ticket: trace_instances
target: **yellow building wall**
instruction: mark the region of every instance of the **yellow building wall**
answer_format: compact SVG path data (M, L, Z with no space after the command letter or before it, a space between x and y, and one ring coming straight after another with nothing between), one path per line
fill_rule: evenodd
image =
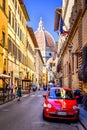
M2 1L0 1L0 74L4 72L5 70L7 74L8 69L7 71L7 67L8 61L7 62L8 57L7 59L8 53L6 49L7 49L7 40L8 26L8 22L7 24L8 20L7 18L8 16L8 0L6 0L5 8L5 12L3 12L2 5ZM5 46L3 49L2 44L2 32L6 33L5 34ZM4 66L4 59L6 59L6 66ZM2 87L2 82L0 79L0 87Z
M31 80L33 79L33 82L35 82L35 58L34 55L32 56L31 52L29 50L27 50L27 61L29 61L27 65L27 69L29 73L28 77ZM34 47L34 44L28 30L27 30L27 34L26 34L26 40L28 40L28 43L31 47L34 53L34 48L36 48ZM27 29L27 28L26 28Z
M11 20L11 25L9 22L8 25L8 36L11 40L13 44L17 47L17 49L21 51L21 55L22 53L26 58L26 23L27 21L24 14L19 2L19 0L15 0L17 1L17 7L15 7L15 2L14 4L12 0L9 0L8 3L9 8L11 13L11 16L15 16L13 17L15 18L14 25L16 21L17 32L15 32L15 27L13 30L12 26L12 17ZM26 64L21 62L20 62L17 58L15 62L15 58L14 56L9 54L8 69L8 70L10 74L12 70L13 72L13 81L14 85L17 85L18 80L20 79L21 82L26 76ZM20 28L21 29L23 36L22 34L22 39L20 39ZM18 26L19 28L19 35L17 34L18 32ZM20 18L20 11L21 13L21 21Z

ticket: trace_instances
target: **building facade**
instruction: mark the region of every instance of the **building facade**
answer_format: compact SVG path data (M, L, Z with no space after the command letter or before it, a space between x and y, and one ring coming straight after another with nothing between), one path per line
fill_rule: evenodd
M60 8L61 12L62 13L58 13L59 9L56 10L56 18L58 17L58 21L57 19L55 19L55 30L60 30L60 24L61 26L60 19L63 18L66 30L62 33L60 35L60 41L59 39L60 44L58 43L59 54L57 68L58 73L60 73L61 70L62 76L62 87L70 87L73 89L79 89L82 91L87 92L87 84L86 77L84 72L86 72L86 71L85 67L83 67L87 57L86 56L87 51L84 52L84 46L86 49L87 43L86 32L87 10L87 1L85 0L76 1L78 0L72 0L68 1L68 0L65 1L63 0L63 5L61 9ZM85 54L85 58L84 56ZM65 33L66 32L68 33Z
M29 73L29 78L38 88L39 84L42 84L43 68L43 66L44 62L40 51L38 48L38 45L34 32L32 28L27 26L28 32L27 39L28 43L27 41L28 44L27 49L28 52L27 53L28 58L27 56L28 68L27 69Z
M22 88L25 89L29 88L29 84L33 83L36 85L37 85L42 82L43 70L43 66L44 62L40 51L38 49L36 59L35 56L35 48L38 48L37 39L36 41L35 35L32 28L27 25L27 21L31 20L30 19L24 3L23 0L3 0L1 1L0 2L0 20L2 21L0 25L0 66L1 64L0 70L0 74L4 74L2 73L9 75L11 78L7 81L9 81L9 85L13 84L14 88L19 84L22 85ZM4 86L3 85L3 83L1 80L0 82L0 87Z
M7 47L8 49L8 44L6 43L8 43L7 39L8 35L8 0L4 1L6 0L1 0L0 3L0 22L1 20L0 25L0 75L2 73L6 74L8 71L8 52ZM2 81L0 81L1 87L2 85Z
M14 83L14 86L18 86L17 85L19 81L19 78L21 81L21 79L26 77L26 23L29 19L29 17L26 10L25 6L22 0L9 0L8 3L8 72L11 77L11 83ZM22 74L22 78L21 76Z
M40 50L37 50L35 56L35 60L36 72L35 70L36 76L36 84L38 88L40 84L40 87L43 83L43 73L44 75L43 70L44 61L42 56Z

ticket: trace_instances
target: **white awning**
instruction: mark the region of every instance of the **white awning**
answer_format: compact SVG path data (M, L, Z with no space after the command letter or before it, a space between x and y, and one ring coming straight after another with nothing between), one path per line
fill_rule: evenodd
M4 74L0 74L0 79L5 78L12 78L8 75Z

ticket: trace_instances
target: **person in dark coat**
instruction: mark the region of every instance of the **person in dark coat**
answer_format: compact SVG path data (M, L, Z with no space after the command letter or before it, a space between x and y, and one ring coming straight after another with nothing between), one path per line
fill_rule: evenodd
M21 95L21 85L18 85L17 87L17 91L18 101L20 101Z

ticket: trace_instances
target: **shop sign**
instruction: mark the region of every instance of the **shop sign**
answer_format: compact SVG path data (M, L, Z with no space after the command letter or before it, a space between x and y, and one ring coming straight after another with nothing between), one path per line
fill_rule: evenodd
M19 74L18 73L14 73L14 76L15 78L19 78Z

